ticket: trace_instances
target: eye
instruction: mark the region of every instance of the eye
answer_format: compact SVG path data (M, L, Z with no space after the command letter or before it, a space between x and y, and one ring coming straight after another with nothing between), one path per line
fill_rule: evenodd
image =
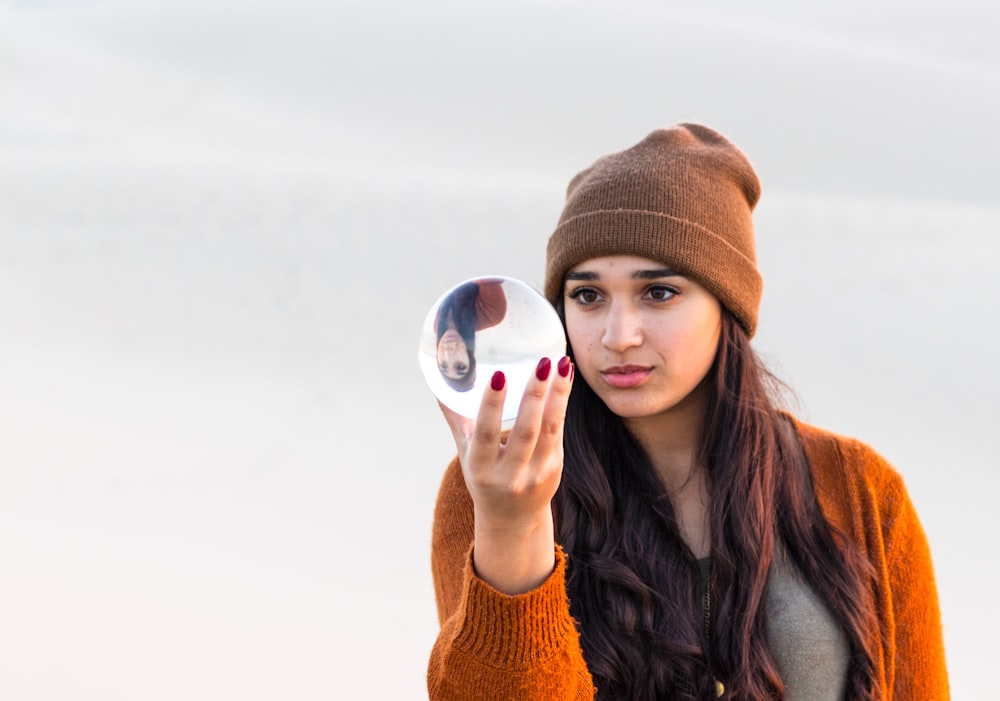
M579 287L567 293L567 296L581 306L591 305L597 303L601 298L597 290L589 287Z
M653 301L658 302L663 302L668 301L678 294L677 290L671 287L664 285L653 285L646 289L646 296Z
M468 370L468 366L464 364L460 363L456 365L456 371L463 374L467 372Z

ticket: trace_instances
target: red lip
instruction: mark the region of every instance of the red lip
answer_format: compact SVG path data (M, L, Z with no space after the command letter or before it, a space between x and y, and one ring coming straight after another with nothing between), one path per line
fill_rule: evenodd
M609 367L601 370L601 375L608 384L616 388L629 388L638 386L644 383L651 374L652 368L648 366L627 365Z

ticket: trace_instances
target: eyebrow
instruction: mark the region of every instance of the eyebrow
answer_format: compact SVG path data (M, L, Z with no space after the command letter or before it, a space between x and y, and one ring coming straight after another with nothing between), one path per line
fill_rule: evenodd
M670 268L664 268L660 269L635 270L631 275L632 279L643 280L657 279L668 277L684 276L679 272ZM565 277L565 281L592 281L599 280L600 276L596 272L582 271L577 272L568 272Z

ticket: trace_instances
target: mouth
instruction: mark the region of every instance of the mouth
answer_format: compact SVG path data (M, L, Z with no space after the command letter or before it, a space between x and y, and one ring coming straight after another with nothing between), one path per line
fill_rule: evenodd
M630 388L638 386L642 384L648 379L653 369L649 366L627 365L609 367L601 370L601 374L607 384L616 388Z

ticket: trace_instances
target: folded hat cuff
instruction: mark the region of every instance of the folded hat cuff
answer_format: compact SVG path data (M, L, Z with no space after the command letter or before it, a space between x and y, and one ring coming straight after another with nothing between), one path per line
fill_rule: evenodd
M762 280L753 261L716 233L696 223L657 212L619 209L591 212L570 218L560 224L549 239L544 294L555 305L562 294L564 276L569 269L588 259L611 255L634 255L661 261L682 274L700 283L734 314L751 338L755 333L762 290Z

